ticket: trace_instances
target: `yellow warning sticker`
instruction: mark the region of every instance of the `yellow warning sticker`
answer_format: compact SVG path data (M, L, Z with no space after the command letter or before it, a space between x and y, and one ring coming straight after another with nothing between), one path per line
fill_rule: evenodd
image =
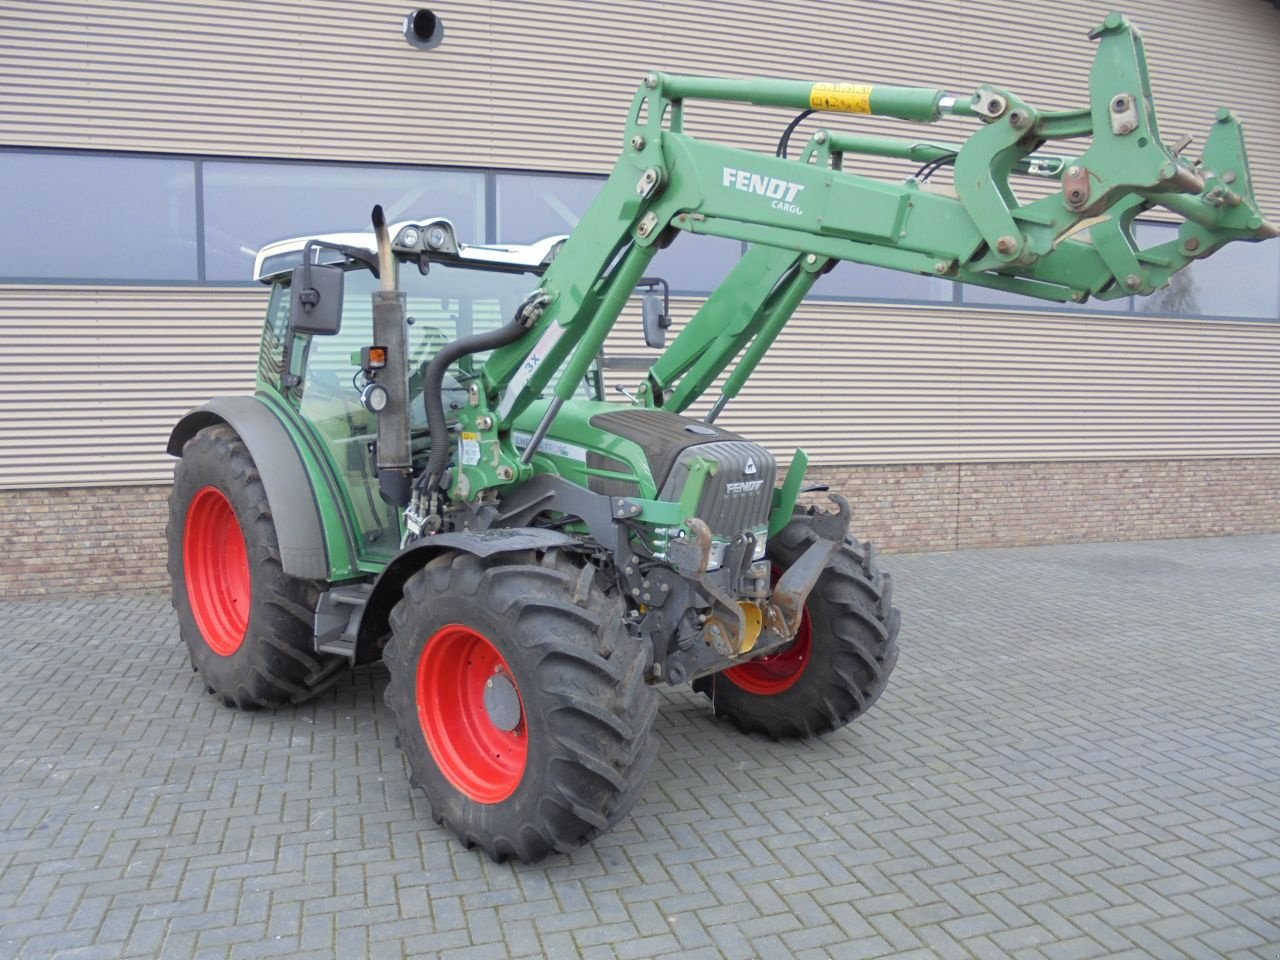
M809 98L810 108L815 110L864 114L871 114L870 98L874 85L842 83L813 83Z

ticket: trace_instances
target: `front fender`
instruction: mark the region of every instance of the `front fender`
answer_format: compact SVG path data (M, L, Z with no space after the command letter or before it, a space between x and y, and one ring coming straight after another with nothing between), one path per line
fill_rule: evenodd
M450 550L460 550L483 558L511 552L534 549L543 550L578 544L581 539L559 531L536 528L498 528L478 531L463 531L439 534L414 542L402 550L391 560L375 582L360 622L355 657L356 664L379 658L378 642L390 632L389 618L391 610L401 597L405 581L435 557Z
M330 558L322 519L310 473L291 435L270 407L255 397L230 397L213 400L187 413L173 428L167 446L168 453L180 458L184 446L198 431L213 424L225 423L235 430L248 448L262 478L276 530L284 573L302 579L328 580L330 576Z

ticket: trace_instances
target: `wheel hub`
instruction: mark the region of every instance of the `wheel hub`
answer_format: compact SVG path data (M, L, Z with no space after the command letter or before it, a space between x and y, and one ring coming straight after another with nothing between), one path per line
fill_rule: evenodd
M418 659L416 691L419 720L429 752L444 777L469 800L485 804L499 803L511 796L521 784L527 765L529 733L518 684L499 648L479 631L458 623L444 626L428 639Z
M192 615L207 645L219 656L228 657L239 651L247 632L251 599L251 576L246 543L233 507L224 493L216 487L206 486L196 492L188 505L183 537L183 563L187 596Z
M812 622L807 604L802 609L801 621L795 637L791 643L779 649L723 671L723 676L736 686L750 693L762 696L771 696L783 693L796 684L805 671L812 654ZM781 571L775 567L772 574L775 584L781 575Z
M521 708L520 699L515 686L511 679L504 673L497 673L486 681L483 697L484 705L490 720L496 728L505 732L515 731L521 720Z

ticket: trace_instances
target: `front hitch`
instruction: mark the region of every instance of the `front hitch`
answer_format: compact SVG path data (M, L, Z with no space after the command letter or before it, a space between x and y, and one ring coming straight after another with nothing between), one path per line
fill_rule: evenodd
M753 634L746 614L737 600L719 587L709 576L712 541L711 529L700 518L692 518L686 523L691 536L674 539L668 544L668 559L682 576L697 583L704 593L712 599L714 608L703 627L704 637L721 657L733 658L753 646L759 632L758 627Z
M847 537L851 512L847 500L838 494L829 494L837 509L833 512L815 514L809 527L818 535L795 563L791 565L775 585L770 600L760 605L733 597L715 583L708 570L712 540L710 528L697 517L688 522L690 537L672 540L668 547L668 559L681 575L696 582L713 604L713 611L703 626L703 637L719 655L728 660L739 660L789 643L799 630L806 600L833 555Z
M828 497L836 506L836 511L829 513L818 513L813 516L811 526L818 536L796 562L787 569L774 588L770 603L781 612L783 631L787 639L794 637L800 626L806 600L831 558L848 536L851 513L847 500L839 494L829 493Z

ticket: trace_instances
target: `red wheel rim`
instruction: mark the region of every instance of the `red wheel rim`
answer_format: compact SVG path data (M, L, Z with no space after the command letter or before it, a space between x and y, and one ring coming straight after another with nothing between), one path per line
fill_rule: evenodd
M470 800L485 804L499 803L512 795L520 784L526 768L528 752L527 726L522 696L508 663L484 635L467 627L455 623L442 628L427 641L417 664L417 710L425 739L434 760L448 781ZM510 684L518 703L518 719L513 729L500 728L485 701L486 688L493 683Z
M750 693L765 696L777 695L792 687L801 677L810 659L812 648L812 626L807 604L802 611L801 622L795 638L792 643L782 649L723 671L723 676L742 689ZM773 577L775 584L782 572L775 568Z
M246 635L250 611L251 583L246 544L232 505L222 491L206 485L196 493L188 507L183 538L183 561L188 600L196 624L208 646L220 656L230 656L240 648Z

